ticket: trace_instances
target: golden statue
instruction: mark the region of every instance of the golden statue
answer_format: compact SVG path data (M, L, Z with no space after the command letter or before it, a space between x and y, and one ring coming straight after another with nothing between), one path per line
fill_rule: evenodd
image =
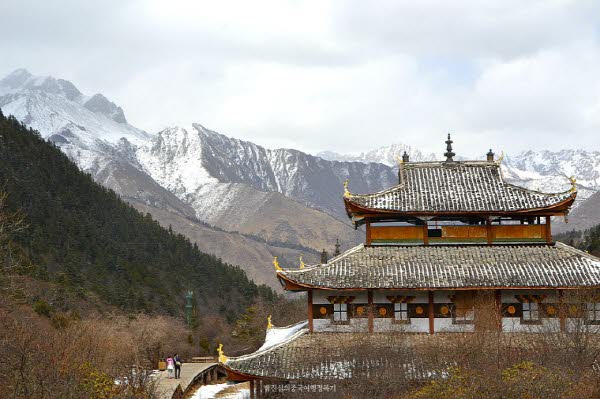
M280 266L277 260L277 258L279 257L275 256L273 261L273 265L274 265L276 270L278 271L282 271L283 270Z
M269 330L273 328L273 325L271 321L271 316L270 314L267 318L267 330Z
M500 156L496 161L496 162L499 166L501 164L504 157L504 151L502 151Z
M301 269L304 269L305 265L305 263L303 261L303 255L300 255L299 260L300 260L300 264L299 268Z
M576 178L573 176L572 175L569 179L571 183L571 187L569 191L572 193L576 192L577 190L576 182Z
M344 197L348 198L352 195L351 194L348 188L349 179L346 179L343 184L344 186Z
M223 344L219 344L219 346L217 350L219 357L218 355L218 360L220 363L224 363L228 360L227 356L225 356L222 348L223 346Z

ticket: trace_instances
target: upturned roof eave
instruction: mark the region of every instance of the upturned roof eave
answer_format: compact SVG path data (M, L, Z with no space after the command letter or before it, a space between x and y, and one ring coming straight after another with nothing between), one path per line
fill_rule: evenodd
M566 214L576 198L577 193L573 192L569 197L555 204L545 207L529 208L514 210L488 210L466 211L426 211L422 210L416 211L401 211L392 209L372 208L366 207L358 204L352 200L352 196L343 198L346 211L349 218L356 217L367 217L371 218L384 217L394 217L398 218L407 217L450 216L456 217L465 216L469 217L476 216L524 216L557 215ZM567 193L559 193L555 196L565 195Z

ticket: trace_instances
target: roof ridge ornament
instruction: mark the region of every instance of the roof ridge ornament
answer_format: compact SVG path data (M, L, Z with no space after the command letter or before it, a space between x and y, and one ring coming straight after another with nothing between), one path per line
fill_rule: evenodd
M501 165L502 162L505 155L503 150L502 152L501 150L501 153L499 157L496 161L497 165Z
M219 357L218 355L218 360L220 363L224 363L227 362L228 358L228 357L224 355L223 346L223 345L221 342L217 350Z
M348 188L349 180L350 179L346 179L343 184L344 186L344 197L346 198L350 198L352 194L350 192Z
M305 263L303 261L303 256L302 254L299 256L300 264L299 268L301 269L304 269L305 267Z
M267 330L269 330L273 328L273 323L272 325L271 318L273 316L269 315L268 314L267 321Z
M453 151L452 145L453 141L452 139L451 141L451 135L452 134L448 133L447 139L445 142L447 146L446 149L446 153L443 154L446 158L445 164L446 163L453 163L455 162L453 158L456 154Z
M273 262L272 262L275 267L276 271L283 271L283 270L280 266L277 259L279 258L276 256L275 255Z
M570 176L569 179L571 184L571 188L570 188L569 192L573 193L577 192L576 179L574 176Z

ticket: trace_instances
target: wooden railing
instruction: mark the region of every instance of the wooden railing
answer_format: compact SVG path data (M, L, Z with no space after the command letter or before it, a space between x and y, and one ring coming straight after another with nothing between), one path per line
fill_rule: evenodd
M521 242L551 242L548 225L542 224L532 224L530 225L489 225L441 226L437 227L431 226L375 226L371 225L367 227L367 245L405 243L424 244L447 243L498 243Z

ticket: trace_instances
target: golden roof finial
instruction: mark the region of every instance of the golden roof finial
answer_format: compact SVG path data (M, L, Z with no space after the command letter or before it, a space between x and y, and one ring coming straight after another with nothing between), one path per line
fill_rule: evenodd
M396 154L396 159L399 165L403 165L404 164L404 160L399 156L401 155Z
M272 262L275 267L276 271L281 271L283 270L280 266L277 259L279 257L275 256L273 262Z
M349 179L346 179L343 184L344 186L344 197L348 198L352 195L351 194L348 188Z
M270 314L267 318L267 330L269 330L273 328L273 325L271 321L271 316Z
M571 187L569 191L572 193L577 192L576 179L574 176L571 176L569 179L571 183Z
M301 269L304 269L305 265L305 263L303 261L303 256L302 254L299 256L300 264L299 268Z
M221 343L218 348L217 350L219 357L218 355L218 360L220 363L224 363L228 360L227 356L225 356L222 347L223 349L223 344Z
M501 164L504 157L504 151L502 151L499 157L496 161L496 162L499 166Z

